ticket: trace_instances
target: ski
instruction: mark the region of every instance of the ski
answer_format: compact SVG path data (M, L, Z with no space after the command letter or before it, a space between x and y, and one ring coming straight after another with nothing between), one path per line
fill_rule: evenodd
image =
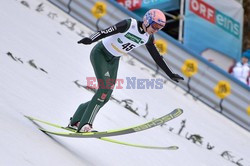
M99 137L101 138L96 138L107 142L115 143L117 144L124 145L134 147L142 148L151 149L169 150L176 150L180 148L177 146L151 146L138 144L134 144L126 142L124 142L112 139L105 137ZM75 130L70 128L66 128L68 127L62 129L64 129L70 131L75 132ZM57 127L61 128L63 127L59 126Z
M163 147L159 146L149 146L145 145L135 144L124 142L123 142L116 140L104 137L100 137L102 138L98 138L98 139L109 142L118 144L123 145L134 147L149 149L153 149L164 150L176 150L180 148L177 146L165 146L167 147L161 146Z
M166 150L176 150L180 148L177 146L151 146L138 144L134 144L126 142L124 142L108 138L102 137L101 138L97 138L95 139L100 139L100 140L113 143L127 146L140 148L149 149ZM73 129L68 128L66 127L67 128L54 124L51 123L50 122L51 126L62 129L69 130L67 131L75 132L75 130ZM40 128L42 128L36 121L35 123L35 119L37 122L37 119L32 118L28 116L24 116L27 118L33 123ZM40 122L43 123L43 122L44 121Z
M168 114L159 118L153 120L143 124L132 127L122 129L105 131L99 132L89 132L83 133L79 132L56 132L47 130L43 128L38 128L42 131L46 133L55 135L68 137L85 138L97 138L106 137L115 136L133 133L149 129L163 124L179 116L183 113L183 110L179 108L177 108ZM27 118L31 120L36 121L52 126L63 129L67 129L64 127L53 124L49 122L44 121L28 116L26 116Z

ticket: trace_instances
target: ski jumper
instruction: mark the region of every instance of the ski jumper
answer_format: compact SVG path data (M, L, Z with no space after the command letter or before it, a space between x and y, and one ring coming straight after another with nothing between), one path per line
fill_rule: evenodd
M163 60L153 43L154 39L153 35L146 34L142 27L142 22L136 20L131 18L131 19L124 20L104 30L99 31L90 36L91 40L95 42L101 39L104 39L97 44L96 44L92 50L90 55L90 59L96 76L98 84L98 88L95 94L90 101L87 102L80 105L73 116L71 121L71 125L81 122L78 128L78 132L86 123L92 125L95 118L100 108L104 106L109 100L113 91L114 86L116 81L119 62L120 57L128 53L132 50L142 45L146 45L147 49L154 60L161 69L171 78L173 74L166 64Z

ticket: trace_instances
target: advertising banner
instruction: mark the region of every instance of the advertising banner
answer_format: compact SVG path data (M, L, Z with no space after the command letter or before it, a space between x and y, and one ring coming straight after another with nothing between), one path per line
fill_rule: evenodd
M233 59L239 60L241 56L242 43L243 17L243 9L241 5L237 2L233 0L186 0L185 18L184 27L184 45L199 54L208 49L212 49L225 55Z
M141 17L149 10L153 8L159 9L163 11L170 11L179 9L179 4L180 0L116 0L117 2L129 10L133 12Z

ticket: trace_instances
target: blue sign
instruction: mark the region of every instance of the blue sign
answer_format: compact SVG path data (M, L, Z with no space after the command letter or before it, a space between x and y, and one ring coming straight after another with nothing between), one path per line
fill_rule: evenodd
M184 45L199 54L208 49L212 49L215 50L236 60L239 60L241 56L242 42L242 19L243 15L241 11L243 9L235 9L232 12L232 8L227 10L223 9L221 2L217 1L213 1L213 3L219 3L215 5L211 5L208 0L206 2L201 0L186 0L186 9L184 27ZM229 13L222 12L224 11L229 11ZM235 17L234 13L238 14Z

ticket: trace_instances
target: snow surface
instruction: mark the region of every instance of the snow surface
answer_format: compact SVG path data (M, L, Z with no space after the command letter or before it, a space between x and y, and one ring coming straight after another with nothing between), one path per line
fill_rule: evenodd
M177 145L181 148L176 151L142 149L115 144L96 139L80 139L55 136L50 137L38 130L39 129L22 115L27 115L59 124L66 125L79 104L89 100L94 94L75 83L86 86L86 77L93 77L94 75L89 59L89 54L94 44L89 46L80 45L76 43L84 35L88 36L91 31L46 1L40 0L0 0L1 35L0 46L0 124L0 166L27 166L31 165L40 166L52 165L69 166L87 165L104 166L226 166L240 165L250 166L250 133L200 102L195 100L181 89L167 80L163 89L126 89L126 83L123 89L115 89L113 97L118 100L130 99L134 102L130 104L132 110L136 110L138 116L125 108L125 103L119 104L112 100L102 108L95 120L94 127L98 130L116 129L142 123L165 114L176 108L183 108L184 114L180 117L171 121L166 125L134 134L114 137L114 139L134 143L159 146ZM121 58L118 78L123 79L130 77L153 79L153 72L129 56ZM197 134L203 137L202 145L194 143L185 137L191 134ZM177 133L180 129L182 120L186 120L185 127L179 136ZM215 147L211 150L207 149L207 144ZM226 155L228 151L231 156Z

